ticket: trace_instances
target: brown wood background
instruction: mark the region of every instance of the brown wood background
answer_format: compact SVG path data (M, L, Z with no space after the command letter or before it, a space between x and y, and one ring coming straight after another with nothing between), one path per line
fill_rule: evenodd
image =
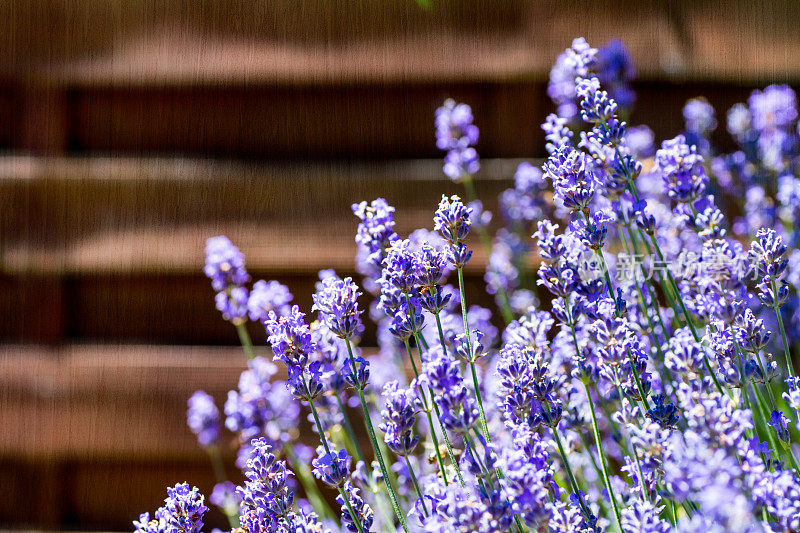
M351 202L383 195L396 206L399 231L428 225L439 194L459 191L441 175L432 129L433 111L446 96L470 102L481 130L480 153L485 159L478 189L488 204L509 182L518 159L544 156L540 124L552 108L544 90L553 59L579 34L598 46L617 36L629 46L638 68L638 102L631 122L649 124L661 139L681 130L681 107L688 97L705 94L721 114L755 88L774 82L800 82L800 3L794 1L484 0L433 0L427 9L410 0L317 0L13 1L0 3L0 440L0 528L130 530L130 520L161 502L165 485L187 480L210 492L212 473L184 423L185 401L200 386L222 401L243 367L234 332L215 312L210 286L200 271L204 238L224 232L240 245L255 278L276 278L290 285L300 305L308 309L316 271L327 266L352 274L355 222L348 209ZM482 289L479 255L467 276L474 295ZM263 343L263 332L252 328L254 339ZM223 528L219 515L209 521Z

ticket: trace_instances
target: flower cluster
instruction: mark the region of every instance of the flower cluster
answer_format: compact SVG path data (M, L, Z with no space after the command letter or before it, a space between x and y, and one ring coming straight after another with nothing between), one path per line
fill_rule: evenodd
M208 241L206 267L225 317L237 325L246 352L249 345L245 320L261 321L272 358L286 365L285 386L263 346L251 351L247 367L225 405L225 427L236 435L243 485L220 480L209 501L225 512L237 533L412 531L416 532L783 531L800 531L800 381L793 369L793 348L800 342L800 138L796 94L787 86L770 86L728 111L726 125L738 147L730 154L713 145L712 134L723 120L707 99L694 98L683 107L684 128L657 144L649 127L627 124L635 97L629 85L636 71L625 48L617 40L598 50L577 38L553 66L548 92L558 107L543 124L548 158L542 164L520 163L511 187L501 193L495 218L474 195L478 134L470 107L449 100L435 113L436 145L446 152L444 174L463 185L468 202L452 194L431 207L432 227L398 235L392 206L383 198L355 204L358 281L322 270L312 301L318 319L311 324L281 283L258 281L249 292L242 254L223 236ZM147 513L134 523L137 533L199 533L206 508L198 490L177 484L152 520ZM214 399L199 390L190 400L187 422L213 460L226 448ZM486 291L498 309L476 306L469 240L476 235L484 249ZM317 451L296 441L301 433L319 438ZM375 321L378 347L361 346L371 341L367 321Z
M473 123L472 110L468 105L449 99L436 111L436 143L438 148L447 152L445 157L443 171L454 182L469 179L479 170L478 154L473 147L478 142L479 130Z

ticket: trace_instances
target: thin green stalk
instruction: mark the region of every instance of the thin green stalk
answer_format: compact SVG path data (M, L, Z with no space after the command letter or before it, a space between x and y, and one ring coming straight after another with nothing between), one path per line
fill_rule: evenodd
M651 337L660 359L662 366L665 358L661 348L661 344L656 333L655 325L649 313L647 303L641 285L637 282L635 272L633 282L636 287L640 306L643 313L647 319ZM654 310L662 329L662 334L666 339L667 332L666 328L661 318L658 305L658 301L654 296L648 283L644 283L655 309ZM627 253L636 260L638 256L638 251L634 246L632 255L624 232L620 231L621 238ZM641 261L637 264L642 272L643 280L647 280L647 276ZM662 382L668 382L667 376L663 375L663 368L659 368L659 372L662 378ZM631 232L630 223L626 220L624 226L630 235Z
M789 373L792 378L796 377L793 366L783 320L780 309L777 305L774 308L778 321L779 326L783 343L785 359ZM777 290L775 281L772 281L773 289L777 295Z
M354 446L358 459L367 465L355 434L345 407L339 395L335 393L334 396L335 396L339 407L342 414L345 428L347 434Z
M420 389L420 396L422 397L423 407L427 417L436 457L438 462L440 471L442 475L442 479L445 485L448 484L445 466L439 449L438 439L436 435L435 428L433 423L430 405L428 403L425 392L421 387ZM406 339L404 342L415 376L418 380L419 375L408 340ZM431 402L434 402L432 390L431 392ZM444 431L443 426L441 431Z
M752 380L748 380L753 389L757 400L756 405L764 426L765 431L771 447L775 450L776 454L780 455L778 445L772 432L767 424L769 419L765 411L765 406L766 402L755 384Z
M630 444L630 448L628 454L634 457L639 478L640 495L643 501L649 501L650 498L649 491L646 492L644 481L644 477L637 451L634 441L630 438L630 434L628 432L628 439ZM615 384L621 403L624 396L618 377L617 368L613 368ZM641 389L641 385L637 383L640 394L646 403L646 399ZM628 354L631 359L631 364L633 368L633 362L631 357L630 350L628 350ZM649 410L649 405L647 407Z
M474 389L479 409L480 421L485 439L489 442L491 441L482 400L472 351L468 320L467 316L466 301L463 274L463 266L457 268L458 276L462 315L465 332L465 339L467 346L467 351L469 355L469 363L473 380Z
M348 509L349 513L353 520L353 521L357 528L359 533L364 533L364 530L360 520L357 518L357 514L354 510L346 494L341 486L337 487L337 488L342 498L345 502Z
M361 386L357 388L365 422L375 455L383 475L392 506L397 517L404 531L408 533L409 531L406 519L404 514L401 510L398 499L376 437L366 400ZM353 373L356 373L357 367L350 340L349 338L345 338Z
M236 323L235 325L243 350L245 354L248 359L254 359L254 354L252 342L249 334L244 323Z
M584 378L583 382L589 405L592 422L592 428L600 463L602 470L604 483L609 496L614 513L617 520L618 526L621 531L621 517L618 504L610 482L602 445L602 440L600 436L595 411L593 400L592 400L588 383Z
M770 410L777 410L777 404L774 392L770 384L767 380L767 376L766 369L761 358L760 351L755 352L755 359L758 365L762 375L764 379L764 387L769 393L768 397L770 401Z
M320 439L325 449L327 454L331 455L331 451L315 406L313 400L309 399L308 401L320 436ZM359 533L364 533L357 515L353 509L347 496L341 487L337 487L344 501L345 501L353 522L358 526ZM305 377L303 377L304 388L308 389Z
M455 454L449 437L441 421L441 416L439 410L438 405L433 401L437 416L442 427L443 435L447 449L454 467L461 486L464 487L465 483L463 479L459 464ZM443 350L446 350L446 344L438 311L435 315L441 344Z
M571 486L573 493L579 494L580 490L573 472L568 460L557 428L553 426L552 430L555 440Z
M418 482L417 478L411 465L409 460L408 455L404 456L404 457L411 479L416 491L422 506L423 511L426 517L430 515L425 504L424 497Z

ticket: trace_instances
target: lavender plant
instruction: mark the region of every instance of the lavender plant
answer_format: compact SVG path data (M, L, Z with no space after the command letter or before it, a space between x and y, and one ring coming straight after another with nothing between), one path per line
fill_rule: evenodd
M318 320L309 323L281 283L258 281L249 292L243 256L224 236L208 239L206 268L224 318L236 326L249 361L224 407L225 427L236 435L243 486L228 481L218 451L224 443L219 411L210 396L198 390L189 401L188 424L213 460L219 481L210 498L239 533L322 531L537 532L800 531L800 468L797 461L800 426L800 380L794 372L792 347L800 345L800 155L796 97L787 86L771 86L728 111L727 126L740 149L722 154L709 139L718 122L713 108L705 99L691 99L684 110L685 130L656 149L647 126L630 127L625 120L635 99L629 83L635 72L624 45L616 41L599 50L577 38L554 65L548 92L558 109L544 123L549 158L540 165L520 164L512 188L500 194L495 236L489 234L491 215L476 196L478 130L469 106L449 100L435 113L437 147L445 151L444 175L464 185L469 204L452 195L431 208L434 231L420 229L404 238L395 232L394 208L381 198L351 206L358 220L356 268L362 283L323 270L313 298ZM183 484L169 489L165 506L133 523L137 532L199 532L206 508L199 492ZM485 280L498 312L468 304L463 271L472 258L474 233L488 257ZM263 323L276 366L253 349L244 324L248 318ZM377 325L378 348L361 347L362 300L372 297L368 315ZM348 406L360 407L366 438L354 430ZM319 439L317 452L297 441L301 432Z

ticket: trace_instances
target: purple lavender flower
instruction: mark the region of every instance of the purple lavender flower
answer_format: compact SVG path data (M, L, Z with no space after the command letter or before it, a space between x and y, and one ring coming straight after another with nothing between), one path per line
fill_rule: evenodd
M629 51L619 39L613 39L598 50L597 59L597 75L603 86L607 87L613 99L623 108L630 108L635 101L636 96L630 85L637 73Z
M215 298L216 307L221 312L224 319L234 324L243 324L246 320L249 301L248 290L243 287L231 287L224 291L218 292Z
M763 304L769 307L778 308L782 307L788 299L789 293L788 285L785 279L785 274L789 259L785 257L787 248L774 230L763 228L758 231L757 240L753 241L749 255L750 259L755 263L760 280L758 295Z
M422 267L422 259L420 254L408 239L396 241L388 248L382 273L382 277L379 283L382 288L395 289L404 295L411 293L417 286Z
M593 250L598 250L603 247L608 230L606 224L610 219L604 212L595 212L583 226L581 232L581 240L587 247Z
M469 106L465 104L458 104L449 98L436 112L436 131L437 147L447 152L443 171L452 181L459 181L466 175L475 174L479 169L478 156L476 151L472 147L477 143L479 134L478 128L473 124L472 112Z
M675 428L680 418L677 413L677 409L672 403L668 402L667 396L663 394L657 394L650 397L653 403L653 407L646 412L647 417L657 423L663 428Z
M287 387L295 398L308 401L312 401L322 394L324 387L324 378L322 374L322 365L318 360L305 365L287 365L288 371L288 376L286 382Z
M715 130L717 126L714 109L704 97L689 99L683 109L683 114L685 121L687 131L702 138L706 136L711 132Z
M773 410L770 416L770 421L768 425L773 428L780 440L789 443L790 441L790 436L788 428L788 423L791 421L786 417L782 411Z
M401 456L406 456L412 453L419 441L419 436L413 434L414 423L416 419L415 414L419 409L419 401L412 389L402 388L397 380L385 384L383 389L384 407L381 411L382 423L380 428L384 433L384 439L390 450Z
M447 271L447 255L444 249L427 243L423 243L420 248L420 254L419 258L420 262L417 274L417 281L421 287L426 288L430 290L439 284Z
M314 304L311 310L317 310L321 321L325 323L332 332L341 338L350 338L363 329L360 317L361 312L358 308L358 297L362 294L350 276L341 280L334 277L328 277L321 281L320 288L313 296Z
M446 428L458 433L463 433L469 430L475 423L478 417L478 411L472 396L464 385L460 372L460 367L457 361L439 346L431 346L431 349L424 354L420 380L429 386L435 393L435 399L441 410L441 419Z
M753 476L757 481L753 487L753 495L757 503L764 508L769 515L775 518L775 523L772 528L775 531L795 531L800 530L800 478L797 477L797 473L791 470L777 470L772 472L766 471L759 476Z
M208 238L205 249L206 257L204 272L211 280L214 290L222 291L230 287L239 287L245 284L250 278L244 267L244 256L237 247L233 245L227 237L223 236Z
M187 422L192 432L197 436L199 445L205 447L216 445L220 435L220 424L219 411L214 401L213 397L201 390L197 390L188 401Z
M661 173L669 196L679 202L683 203L692 202L705 195L708 182L703 166L703 158L696 152L696 147L687 145L684 135L680 135L671 140L664 141L661 148L655 155L655 169Z
M550 516L547 508L553 476L552 463L546 445L537 434L531 431L521 430L514 435L513 446L504 447L500 457L499 468L504 473L503 484L504 491L508 496L515 511L521 515L524 523L532 528L536 528L545 522Z
M459 182L466 176L476 174L480 168L478 152L473 148L469 147L462 149L455 149L448 152L445 156L443 170L444 174L454 182Z
M571 47L559 56L551 70L547 93L558 107L558 115L566 119L571 120L577 112L577 107L575 103L575 81L577 77L586 77L595 66L597 59L597 50L589 46L584 38L576 38L573 42Z
M644 502L637 500L632 500L631 505L622 510L622 527L623 531L635 531L643 533L669 533L672 529L671 525L668 521L662 520L659 516L664 507L657 507L649 502Z
M771 336L771 332L765 328L763 320L757 318L749 308L736 317L736 339L742 349L748 352L757 353L766 346Z
M374 287L375 281L379 276L386 250L391 242L399 238L394 230L395 222L393 217L394 207L390 206L384 198L378 198L369 203L363 200L360 204L352 204L352 211L360 221L358 227L355 240L359 247L359 252L357 258L357 270L365 276L365 284L371 291Z
M594 195L597 184L597 179L595 175L594 164L591 157L573 148L569 145L564 145L552 153L543 168L546 177L552 179L554 191L554 199L561 203L566 208L573 212L585 210Z
M470 227L470 219L471 211L461 202L459 196L453 195L449 199L443 194L434 218L434 225L436 229L449 244L454 245L462 242L467 237Z
M314 475L326 484L332 487L340 487L350 478L350 463L352 458L345 449L341 449L338 453L324 453L320 449L320 455L312 461L313 471Z
M267 320L270 311L275 311L279 316L288 314L290 310L289 305L293 298L293 296L289 291L288 287L274 280L268 282L263 280L259 280L254 284L249 296L247 303L247 307L250 319L257 322L263 322Z
M589 123L599 123L606 124L616 117L617 109L617 103L610 97L607 92L600 89L600 81L595 77L580 78L577 83L576 91L580 101L582 119ZM618 138L623 137L620 134Z
M374 518L374 514L372 510L359 495L359 490L350 481L346 481L343 488L344 492L352 507L360 524L363 529L364 533L370 533ZM342 495L338 495L335 500L341 505L341 517L344 528L351 533L358 533L358 528L354 522L350 514L349 509Z
M289 366L304 366L308 360L309 355L315 348L312 341L310 330L304 319L306 315L299 311L299 307L295 305L290 310L288 315L280 317L271 311L265 325L269 335L268 340L275 355L275 359L284 361Z
M569 122L567 118L562 118L555 114L549 114L545 122L541 126L545 134L545 138L547 142L546 149L551 154L556 150L562 146L569 143L573 135L567 124Z
M164 533L166 524L164 515L165 511L163 507L161 507L155 512L152 521L149 513L143 513L139 516L139 520L134 520L133 523L135 533Z
M356 389L364 390L369 380L370 372L370 362L359 356L355 358L355 369L351 364L347 363L344 365L343 372L345 380L350 386Z
M788 85L770 85L762 91L753 91L748 101L749 109L752 116L752 125L756 130L762 132L774 128L787 128L797 119L798 113L795 92Z
M181 483L167 489L167 496L164 507L165 526L164 533L200 533L203 525L203 515L209 510L204 504L204 497L196 487L189 488L188 483Z
M467 104L457 103L452 99L448 99L436 111L436 132L437 146L440 150L447 151L474 145L478 142L479 130L473 123L473 117L471 109Z
M243 467L247 458L247 450L251 441L258 437L263 437L276 446L281 446L289 441L298 423L299 409L297 402L293 401L287 389L277 382L273 383L272 379L277 370L274 364L260 356L248 361L249 368L241 374L237 390L229 392L224 410L226 415L226 427L231 431L239 433L240 441L244 448L239 467Z
M261 438L251 441L252 453L247 463L246 479L244 487L237 487L237 493L242 497L242 505L240 513L240 520L244 528L249 524L255 525L270 519L285 518L290 512L294 499L294 494L288 483L292 472L287 467L285 461L279 461L271 451L272 447L265 439Z
M655 153L654 142L654 135L651 129L644 125L639 126L627 127L625 135L625 144L628 148L633 156L637 158L646 158L650 157Z

